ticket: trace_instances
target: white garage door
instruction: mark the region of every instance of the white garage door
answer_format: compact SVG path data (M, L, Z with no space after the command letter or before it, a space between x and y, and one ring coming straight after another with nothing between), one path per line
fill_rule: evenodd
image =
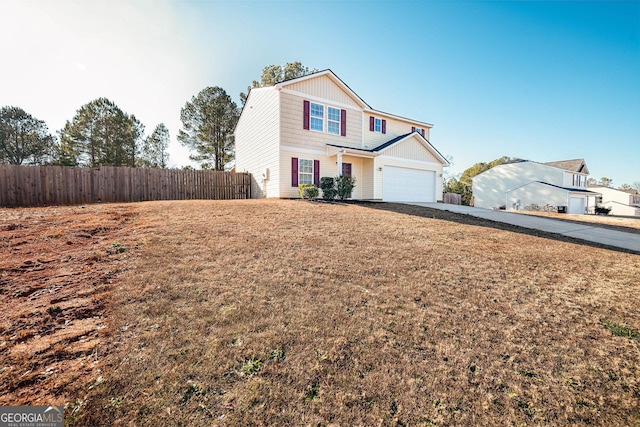
M383 170L383 201L394 202L435 202L435 172L413 169L397 167L385 166Z
M584 214L585 212L585 198L583 197L570 197L569 200L568 213L571 214Z

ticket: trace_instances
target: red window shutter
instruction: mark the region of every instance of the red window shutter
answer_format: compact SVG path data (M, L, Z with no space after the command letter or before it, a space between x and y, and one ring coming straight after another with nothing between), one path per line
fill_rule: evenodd
M304 99L303 104L303 129L308 130L310 129L310 102Z
M421 133L424 138L425 136L425 129L421 129Z
M346 110L342 109L341 112L341 136L346 136Z
M292 158L291 167L291 177L292 187L298 187L298 158L293 157L295 158Z
M369 128L370 131L374 131L374 117L372 116L370 116L369 125L370 125Z
M317 186L319 186L320 182L320 161L318 160L314 160L314 184Z
M382 122L382 133L385 134L386 134L386 120L383 119Z
M415 126L412 126L412 130L411 131L412 133L415 132L416 129Z

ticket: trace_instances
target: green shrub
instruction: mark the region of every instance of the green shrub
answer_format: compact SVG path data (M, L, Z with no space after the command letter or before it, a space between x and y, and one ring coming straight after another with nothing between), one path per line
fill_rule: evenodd
M306 199L314 199L318 197L319 193L318 187L316 185L312 184L300 184L298 187L298 191L301 198Z
M355 178L347 175L340 175L336 180L337 194L340 199L343 200L349 197L355 187Z
M332 177L321 177L320 182L320 188L322 191L322 196L324 200L334 200L337 195L337 191L335 187L335 179Z
M595 209L595 214L598 214L607 215L610 213L611 209L603 206L596 206Z

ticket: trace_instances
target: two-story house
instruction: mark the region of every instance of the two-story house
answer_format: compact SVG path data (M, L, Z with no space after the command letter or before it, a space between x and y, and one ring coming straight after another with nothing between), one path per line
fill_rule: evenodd
M589 185L588 188L600 194L588 197L590 206L603 206L611 209L610 214L624 216L640 216L640 194L634 190L622 190L599 185Z
M588 196L598 195L586 189L589 171L583 159L570 160L544 163L540 163L526 160L517 160L496 166L474 177L472 181L472 189L474 200L474 206L491 209L504 208L508 210L527 210L534 206L544 207L549 205L561 212L566 212L574 214L585 214L588 206Z
M335 177L342 174L353 176L357 182L351 198L365 200L434 202L442 198L442 171L449 163L428 140L432 124L374 110L329 69L280 83L270 87L255 88L250 91L235 131L236 159L236 171L252 173L252 197L287 198L298 198L298 185L306 183L318 185L321 177Z

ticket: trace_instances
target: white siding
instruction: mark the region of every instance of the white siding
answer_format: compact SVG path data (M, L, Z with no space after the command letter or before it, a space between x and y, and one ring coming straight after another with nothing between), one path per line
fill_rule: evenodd
M319 132L303 129L303 105L304 97L288 93L282 92L280 109L281 111L281 145L287 147L299 147L305 149L312 149L326 151L326 144L332 144L342 146L357 148L361 147L362 128L361 119L362 115L359 111L351 109L346 109L346 136L335 135L324 132ZM334 106L330 101L326 101L323 105ZM325 116L325 129L326 127L326 114Z
M610 213L611 215L632 216L640 215L640 211L637 207L633 206L634 199L634 195L630 194L626 192L611 188L598 186L599 187L590 187L589 190L602 194L602 201L601 205L612 209ZM589 206L596 206L596 200L595 196L589 196ZM640 197L635 194L635 198Z
M585 189L587 185L586 183L588 178L586 174L577 173L577 172L564 171L563 187L567 187L580 188Z
M279 151L278 147L280 126L278 92L272 87L251 90L245 106L235 131L236 159L236 171L241 172L247 171L251 173L253 178L252 187L252 197L280 197L279 190ZM262 176L268 169L268 179L263 181Z
M541 181L559 186L563 186L564 182L564 171L558 168L533 162L523 162L517 163L498 165L480 174L473 178L473 193L475 206L489 209L501 206L505 204L505 193L510 190L520 187L533 181Z
M506 205L506 210L526 210L526 207L534 204L542 207L548 204L552 206L568 206L568 201L569 192L566 190L536 182L532 182L519 188L507 192L503 199L502 205Z

